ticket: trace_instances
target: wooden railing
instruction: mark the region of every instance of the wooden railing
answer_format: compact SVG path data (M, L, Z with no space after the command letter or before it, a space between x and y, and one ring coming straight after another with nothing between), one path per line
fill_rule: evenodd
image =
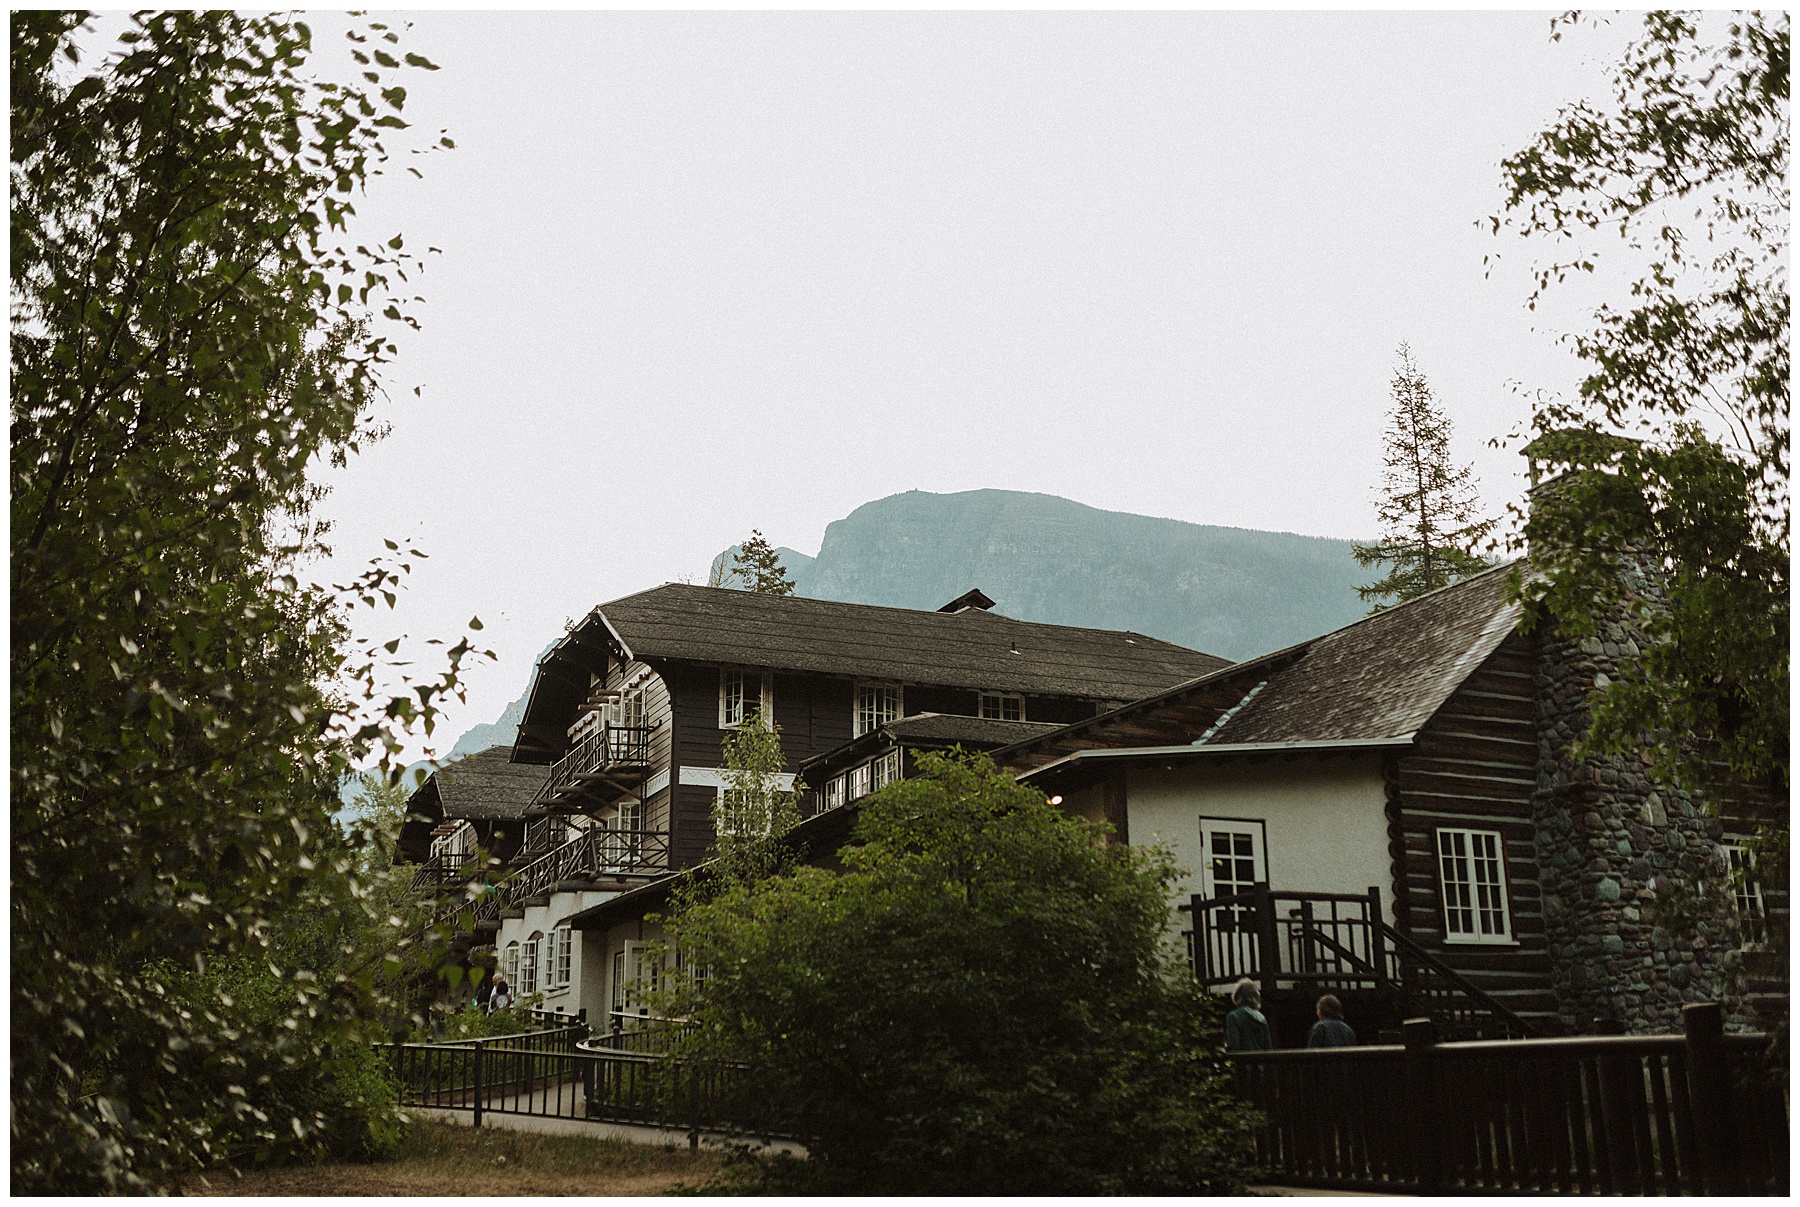
M512 873L480 894L474 908L476 921L496 921L504 910L521 904L525 899L553 892L559 883L591 881L603 878L629 878L661 875L670 870L670 845L667 831L603 829L592 828Z
M1462 1039L1519 1038L1538 1034L1536 1028L1384 920L1379 889L1371 886L1364 894L1273 891L1265 884L1256 884L1251 891L1206 899L1196 895L1179 909L1192 915L1192 929L1185 933L1190 963L1198 980L1210 989L1225 989L1244 977L1258 983L1267 1002L1282 988L1302 989L1312 993L1376 990L1393 994L1398 1012L1433 1017L1447 1037Z
M656 724L638 726L602 725L571 748L567 754L553 764L548 778L534 798L534 805L556 804L578 793L588 780L601 778L613 772L646 770L650 764L650 740Z
M416 891L433 892L447 885L459 883L470 878L463 870L469 861L467 856L452 856L440 854L432 856L416 868L411 887Z
M1403 1045L1232 1053L1240 1095L1261 1110L1267 1122L1257 1137L1257 1157L1266 1178L1281 1183L1340 1189L1414 1193L1657 1194L1786 1194L1788 1178L1785 1068L1770 1067L1766 1037L1721 1034L1722 1011L1715 1002L1686 1007L1683 1035L1439 1043L1430 1019L1409 1020Z

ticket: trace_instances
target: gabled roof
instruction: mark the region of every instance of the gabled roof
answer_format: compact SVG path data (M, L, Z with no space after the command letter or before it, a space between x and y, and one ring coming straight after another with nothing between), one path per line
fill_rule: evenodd
M1506 587L1512 564L1491 569L1365 618L1313 641L1302 660L1275 678L1207 740L1209 744L1401 738L1416 732L1519 624L1521 605L1508 601Z
M596 608L638 659L654 658L751 666L1061 696L1132 698L1225 665L1226 660L1135 633L1020 621L974 607L951 613L884 607L668 583Z
M1165 747L1179 742L1199 746L1307 748L1325 745L1400 742L1411 738L1518 625L1522 608L1507 599L1507 582L1517 563L1499 566L1365 618L1306 643L1208 675L1102 716L996 751L996 757L1014 766L1036 767L1090 748ZM1153 741L1144 738L1157 725Z
M420 862L428 857L434 827L443 822L513 820L520 818L548 775L545 768L511 764L512 746L494 746L438 767L409 798L397 848L405 858Z
M587 690L587 674L601 672L609 659L722 664L1050 696L1121 700L1137 698L1228 665L1227 660L1136 633L1020 621L976 607L946 612L885 607L676 584L668 584L598 606L541 660L526 711L520 755L547 757L556 739L547 730L567 723Z
M444 818L448 820L516 819L521 817L547 777L545 768L510 763L512 746L494 746L438 768L433 775Z

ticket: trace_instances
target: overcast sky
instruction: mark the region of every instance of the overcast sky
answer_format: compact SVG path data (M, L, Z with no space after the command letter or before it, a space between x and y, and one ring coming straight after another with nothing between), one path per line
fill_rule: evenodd
M1456 426L1459 458L1474 462L1493 510L1520 492L1519 457L1486 447L1527 413L1514 387L1569 391L1578 373L1553 336L1580 321L1571 307L1527 312L1529 249L1476 225L1501 207L1499 163L1570 100L1600 92L1619 34L1587 31L1551 44L1548 13L440 13L419 14L406 43L443 68L409 80L408 118L450 132L458 149L423 161L423 181L390 173L361 206L367 233L440 248L419 283L427 302L390 375L392 436L328 478L341 576L393 538L415 540L430 554L398 611L365 622L368 634L454 637L474 614L501 660L471 677L469 704L452 708L441 747L521 692L534 654L595 603L677 578L704 577L711 556L757 527L776 543L815 553L827 523L865 502L903 490L1040 490L1106 508L1206 523L1344 537L1371 535L1394 348L1406 339Z

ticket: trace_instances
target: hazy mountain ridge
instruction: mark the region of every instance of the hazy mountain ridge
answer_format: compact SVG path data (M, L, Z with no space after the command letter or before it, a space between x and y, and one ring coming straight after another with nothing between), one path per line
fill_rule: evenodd
M976 587L997 601L997 611L1019 619L1140 632L1237 661L1293 644L1355 620L1367 612L1354 590L1369 574L1354 563L1349 541L1210 525L1103 510L1047 494L987 489L948 494L909 491L865 504L827 526L817 558L783 547L777 549L801 596L931 610ZM449 753L462 754L514 741L526 698L521 694L494 724L476 726L460 737ZM713 567L727 565L737 546L718 554Z
M1368 574L1354 563L1350 541L1209 525L1102 510L1050 495L996 489L939 495L915 490L868 503L827 527L817 558L784 559L804 596L905 607L934 608L977 586L997 601L997 611L1020 619L1103 628L1130 629L1238 661L1282 647L1350 623L1367 612L1354 589Z

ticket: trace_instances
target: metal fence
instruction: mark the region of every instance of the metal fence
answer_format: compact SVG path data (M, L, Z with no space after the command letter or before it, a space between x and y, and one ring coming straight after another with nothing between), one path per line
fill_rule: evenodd
M785 1135L757 1111L732 1070L687 1062L661 1054L598 1049L581 1045L588 1032L583 1025L495 1038L383 1046L398 1086L399 1105L471 1112L476 1127L490 1114L628 1123L702 1131L733 1131L765 1136Z
M1267 1123L1257 1139L1257 1156L1268 1177L1279 1181L1332 1188L1433 1193L1637 1194L1785 1194L1788 1182L1785 1071L1769 1068L1765 1036L1721 1035L1722 1013L1716 1003L1688 1007L1685 1034L1439 1043L1428 1020L1409 1021L1404 1045L1233 1054L1240 1094L1264 1113Z

